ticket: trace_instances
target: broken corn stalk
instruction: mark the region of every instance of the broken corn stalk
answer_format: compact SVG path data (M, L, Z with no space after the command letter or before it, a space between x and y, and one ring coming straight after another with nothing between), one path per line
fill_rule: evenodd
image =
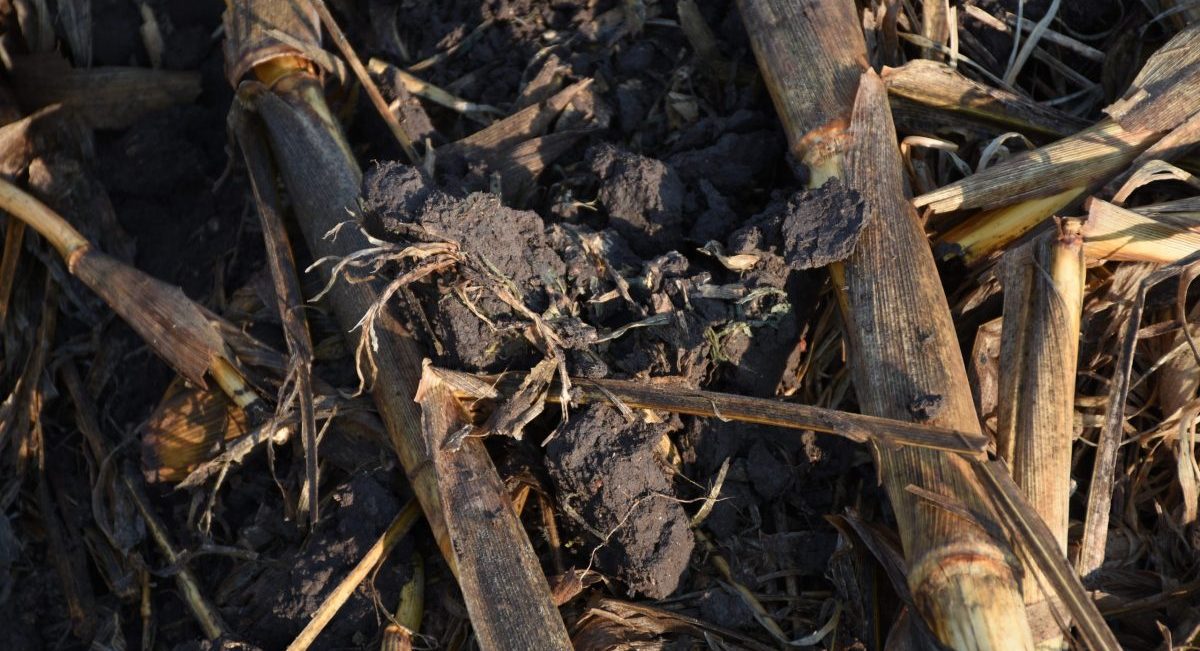
M197 386L206 387L206 377L213 379L235 403L255 413L261 411L262 401L242 376L229 356L217 326L211 321L207 312L188 298L179 288L162 282L97 250L61 216L32 196L5 180L0 179L0 209L20 220L46 239L65 261L68 271L95 292L143 338L157 354L181 375Z
M855 252L832 272L844 312L854 383L864 413L913 421L910 404L933 395L941 406L928 421L938 426L977 432L979 427L947 303L928 243L905 196L901 162L883 84L868 68L865 46L854 3L847 0L739 0L739 7L757 58L796 157L809 168L812 188L833 177L863 196L869 215ZM993 517L969 463L961 458L918 449L879 449L879 470L895 510L909 570L908 583L919 611L939 641L955 649L1017 649L1034 647L1019 588L1008 560L1008 546L985 533L994 521L981 527L912 494L909 486L952 497L985 518Z
M1160 148L1162 156L1176 156L1184 150L1178 140L1189 140L1197 125L1188 122L1200 108L1200 95L1193 90L1200 76L1200 24L1191 25L1177 34L1152 55L1122 98L1104 109L1112 117L1078 133L1032 151L1023 153L961 180L915 198L913 204L936 213L983 208L938 240L945 248L962 251L968 262L979 260L1007 245L1086 193L1101 187L1176 129L1183 129Z
M1048 526L1065 559L1069 508L1075 379L1085 271L1079 222L1075 220L1063 220L1056 231L1005 254L1003 266L1004 304L1001 355L997 437L998 455L1010 466L1016 484ZM1026 577L1024 595L1034 629L1046 631L1037 639L1051 641L1050 647L1062 647L1061 634L1055 644L1057 628L1049 608L1054 607L1032 577Z

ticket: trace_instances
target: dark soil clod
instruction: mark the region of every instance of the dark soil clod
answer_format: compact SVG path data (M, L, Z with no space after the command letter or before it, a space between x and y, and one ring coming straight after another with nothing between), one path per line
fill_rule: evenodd
M836 177L816 189L796 193L789 198L782 227L785 259L793 269L806 269L822 267L846 258L852 253L859 234L865 223L865 211L863 201L856 191L843 185Z
M562 501L572 506L588 526L608 537L608 541L597 541L588 536L588 549L606 542L598 558L609 567L635 592L651 598L664 598L676 590L688 565L694 542L687 514L677 499L666 472L653 449L665 432L664 426L627 422L618 410L605 404L575 410L546 449L548 467Z

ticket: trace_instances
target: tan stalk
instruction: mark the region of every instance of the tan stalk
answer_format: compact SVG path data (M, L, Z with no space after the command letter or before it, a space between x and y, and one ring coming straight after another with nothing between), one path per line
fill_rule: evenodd
M997 444L999 456L1010 466L1016 484L1049 527L1065 559L1070 495L1075 381L1085 268L1078 220L1062 220L1057 230L1005 254L1003 265L1004 303L998 407ZM1025 581L1025 598L1035 630L1042 630L1043 648L1063 648L1063 639L1049 609L1055 607L1031 577Z
M290 355L286 382L293 382L299 407L301 438L305 460L305 485L301 502L307 501L308 522L315 524L319 517L318 474L318 451L313 392L312 368L314 353L307 322L302 312L305 300L301 289L291 245L283 221L282 202L276 190L275 171L270 162L269 148L259 129L250 127L251 118L236 104L230 111L229 124L237 139L244 156L261 226L280 319ZM317 0L317 6L324 6Z
M380 651L409 651L413 648L412 639L419 631L424 612L425 573L423 555L414 551L411 558L412 575L401 589L396 611L391 623L386 626L382 636Z
M1011 242L1022 236L1081 197L1086 191L1086 187L1073 187L1051 196L1030 200L993 210L982 211L954 226L937 238L939 255L944 258L957 257L970 266L988 258Z
M455 111L463 113L481 113L500 114L500 110L492 106L474 103L456 96L441 88L425 81L400 68L380 59L373 58L368 61L367 67L370 73L404 87L411 94L425 99Z
M1040 148L1016 155L982 171L913 199L913 204L919 208L925 207L937 213L980 208L993 209L1029 200L1047 197L1075 187L1099 185L1124 168L1140 153L1159 139L1160 132L1129 132L1114 120L1106 120L1093 127Z
M948 9L948 0L926 0L922 5L922 35L931 42L943 46L949 38ZM923 58L941 60L940 49L926 48L922 54Z
M26 228L24 222L14 219L7 219L5 226L5 234L2 254L0 254L0 327L5 323L9 308L12 290L15 282L17 267L21 252Z
M939 213L980 208L989 211L1010 207L1018 212L984 212L963 224L960 233L981 229L999 235L1004 229L992 223L1001 216L1013 223L1008 236L1001 238L996 248L1002 247L1040 223L1053 212L1015 207L1020 204L1061 194L1071 189L1096 190L1172 131L1180 129L1162 148L1161 154L1171 156L1180 154L1196 125L1186 123L1200 108L1200 94L1194 91L1200 80L1200 24L1193 24L1178 33L1151 56L1123 96L1104 110L1110 118L1076 134L1026 153L1020 154L961 180L915 198L913 204ZM943 238L943 244L962 246L956 240Z
M881 73L893 103L899 98L944 113L959 114L974 120L995 125L1006 130L1015 130L1028 134L1061 138L1086 127L1087 123L1051 108L1047 108L1013 92L992 87L967 78L946 64L934 61L918 59L896 68L885 68Z
M1153 205L1137 211L1126 209L1093 197L1086 204L1088 215L1082 229L1085 256L1090 260L1134 261L1168 264L1182 259L1200 249L1200 212L1151 212Z
M437 374L426 371L415 398L421 404L423 431L431 454L441 496L446 524L452 540L461 591L471 618L472 627L482 649L569 649L572 643L551 594L551 590L507 490L484 447L482 438L488 434L486 427L473 427L462 407ZM465 439L460 438L463 431L471 432Z
M855 250L834 278L843 305L855 390L863 411L872 415L910 421L922 414L929 424L977 433L979 429L961 353L929 245L906 198L897 141L881 80L867 69L864 41L853 1L740 0L739 5L754 50L795 155L810 171L812 187L834 176L863 197L869 218ZM894 508L909 569L908 582L918 609L940 642L957 649L1029 649L1033 642L1020 591L1010 565L1010 549L988 533L996 526L972 468L964 458L924 450L880 448L878 458L880 473ZM983 522L969 521L908 491L910 486L960 501ZM932 397L938 408L922 413L913 406Z
M421 162L406 131L388 107L380 92L329 11L323 0L308 0L332 39L362 85L373 105L392 133L411 164L419 166Z

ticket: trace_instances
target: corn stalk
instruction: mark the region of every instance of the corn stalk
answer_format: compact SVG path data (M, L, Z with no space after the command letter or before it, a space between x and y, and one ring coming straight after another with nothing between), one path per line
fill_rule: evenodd
M739 7L761 69L797 159L809 168L811 188L834 178L863 197L869 215L854 254L831 270L844 313L856 393L864 413L903 420L917 419L913 404L931 397L938 408L923 414L932 425L967 431L979 431L962 357L929 245L906 198L897 141L882 82L868 67L863 37L853 2L837 0L769 1L740 0ZM1033 648L1033 641L1006 544L987 533L994 522L973 523L912 493L909 487L959 500L981 518L994 518L967 460L929 451L879 448L879 471L894 507L909 569L908 583L918 609L940 642L956 649L998 649Z

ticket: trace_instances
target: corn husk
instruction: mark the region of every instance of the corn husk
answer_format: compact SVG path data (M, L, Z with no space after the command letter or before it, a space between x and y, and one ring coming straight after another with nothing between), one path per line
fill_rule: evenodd
M187 385L182 378L176 378L143 427L141 439L143 475L148 483L181 481L191 472L218 452L222 443L243 435L248 431L245 415L223 394Z

